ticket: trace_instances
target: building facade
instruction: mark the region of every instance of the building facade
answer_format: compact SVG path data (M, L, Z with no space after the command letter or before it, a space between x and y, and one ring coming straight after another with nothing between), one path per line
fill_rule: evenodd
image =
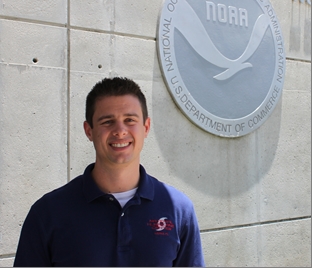
M282 96L272 114L261 127L249 134L238 138L225 138L208 133L194 125L184 116L171 97L164 81L157 55L156 38L158 19L162 6L162 0L96 0L92 1L76 0L30 0L4 1L0 2L0 144L0 266L12 266L22 224L31 205L45 193L62 185L83 172L86 165L94 160L93 146L86 138L83 129L85 97L95 83L105 77L124 76L134 79L142 88L147 98L152 127L142 154L142 163L150 174L186 193L194 203L200 226L206 266L311 266L311 63L311 0L271 0L282 29L286 54L286 73Z

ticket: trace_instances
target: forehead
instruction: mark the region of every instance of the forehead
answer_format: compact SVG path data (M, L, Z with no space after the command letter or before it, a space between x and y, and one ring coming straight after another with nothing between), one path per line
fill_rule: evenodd
M94 114L101 113L107 113L126 112L139 112L139 115L142 115L142 110L141 105L139 99L135 96L128 94L127 95L117 96L109 96L101 97L96 100L95 105Z

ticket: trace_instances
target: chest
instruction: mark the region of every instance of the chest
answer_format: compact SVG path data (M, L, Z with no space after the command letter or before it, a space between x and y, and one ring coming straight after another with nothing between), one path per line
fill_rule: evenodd
M80 266L84 265L89 266L130 266L166 266L171 266L177 254L180 244L179 229L180 231L180 222L176 217L174 209L167 206L162 207L152 203L134 204L121 208L116 200L112 199L111 202L99 202L95 204L88 204L88 207L83 210L72 211L65 215L56 226L58 226L51 234L50 244L52 261L58 266L64 266L68 263Z

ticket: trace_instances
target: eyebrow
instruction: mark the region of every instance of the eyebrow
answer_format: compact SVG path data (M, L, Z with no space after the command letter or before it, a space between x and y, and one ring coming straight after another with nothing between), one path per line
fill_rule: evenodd
M104 115L98 118L97 121L97 122L101 121L105 119L111 119L115 117L114 115L110 114L108 115ZM127 117L134 117L139 118L139 115L135 113L127 113L122 116Z

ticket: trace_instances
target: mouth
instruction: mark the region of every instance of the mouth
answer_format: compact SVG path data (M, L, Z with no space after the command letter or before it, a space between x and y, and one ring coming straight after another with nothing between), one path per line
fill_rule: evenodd
M113 147L118 148L123 148L128 146L132 143L129 142L127 143L113 143L109 144Z

